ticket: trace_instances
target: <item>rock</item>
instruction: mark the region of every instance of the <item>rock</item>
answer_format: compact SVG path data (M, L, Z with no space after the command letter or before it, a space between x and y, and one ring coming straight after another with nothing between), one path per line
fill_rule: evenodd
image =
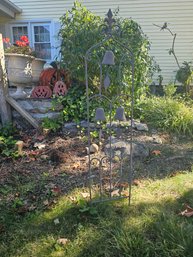
M84 120L80 122L80 126L84 128L87 128L88 126L88 122Z
M86 147L87 153L87 154L91 153L95 153L99 151L99 146L98 145L93 143L93 144L90 145L90 150L90 152L88 147Z
M64 124L64 128L69 129L73 129L78 125L74 122L69 122L71 123L66 123Z
M148 131L148 128L147 124L143 123L141 123L135 122L134 124L134 128L135 128L139 131Z
M113 154L114 155L121 156L121 155L125 156L130 155L131 150L131 146L130 143L114 139L113 140L111 143L111 146ZM133 157L144 157L142 158L149 156L149 151L148 147L141 143L133 143ZM110 155L110 144L107 144L105 147L105 153L108 155Z
M153 143L158 144L162 144L163 143L161 138L158 136L154 136L153 139Z

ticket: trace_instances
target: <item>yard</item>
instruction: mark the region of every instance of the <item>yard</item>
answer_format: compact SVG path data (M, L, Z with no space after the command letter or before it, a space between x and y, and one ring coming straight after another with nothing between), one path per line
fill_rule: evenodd
M75 1L73 8L60 17L60 61L54 59L43 72L45 81L41 80L42 70L37 82L42 81L35 86L36 93L30 95L30 101L36 103L35 107L31 107L27 93L20 88L26 84L20 81L15 84L25 99L25 105L21 105L21 95L10 94L7 81L11 84L16 77L15 67L10 71L8 62L4 62L3 42L9 44L5 47L5 54L11 53L21 57L24 49L28 55L33 53L27 35L20 35L21 42L11 45L9 38L4 38L0 45L1 49L1 78L0 83L1 111L0 143L0 257L7 257L137 257L192 257L193 249L193 141L193 106L192 95L193 67L190 61L179 62L175 52L175 44L176 34L171 31L166 21L163 26L155 25L162 30L168 30L172 36L172 47L168 52L175 60L178 67L174 81L162 86L163 79L160 67L150 55L150 41L137 22L131 19L118 17L118 9L112 12L110 8L104 20ZM154 74L155 86L162 90L163 97L150 94ZM90 201L90 184L92 184L92 200L98 200L98 204ZM7 123L11 118L11 113L17 126ZM52 106L43 108L48 97ZM24 117L35 129L25 126ZM48 116L54 111L59 107L57 116ZM33 68L28 78L33 79ZM15 109L17 113L11 112L10 106ZM109 199L103 202L99 196ZM112 199L121 196L125 199ZM178 92L179 82L182 90ZM12 82L10 75L13 70Z
M131 206L128 205L128 199L109 203L89 204L88 197L88 190L86 177L87 171L87 154L85 149L86 143L83 136L78 135L72 137L61 132L53 133L46 136L32 130L16 133L15 138L23 140L25 144L23 156L15 159L10 157L1 157L0 200L0 256L24 257L31 256L37 257L46 256L133 256L165 256L177 257L184 256L192 256L192 209L186 206L193 206L193 192L192 157L193 145L189 137L172 136L166 133L157 133L156 137L151 132L136 132L136 138L147 145L150 150L150 155L142 160L135 160L135 176L133 181L132 190Z

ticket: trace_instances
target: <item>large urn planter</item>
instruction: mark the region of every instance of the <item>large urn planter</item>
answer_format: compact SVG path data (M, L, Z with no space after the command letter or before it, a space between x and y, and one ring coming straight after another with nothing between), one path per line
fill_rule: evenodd
M44 65L46 62L44 59L36 58L34 60L33 58L32 65L32 82L33 84L37 84L39 82L39 78L42 71L44 67Z
M7 53L6 55L5 53L6 63L6 67L10 86L15 86L17 87L16 92L14 92L11 96L16 99L22 98L26 98L27 96L26 91L25 93L24 89L27 85L31 85L32 81L32 62L34 59L34 57L26 55L21 54Z

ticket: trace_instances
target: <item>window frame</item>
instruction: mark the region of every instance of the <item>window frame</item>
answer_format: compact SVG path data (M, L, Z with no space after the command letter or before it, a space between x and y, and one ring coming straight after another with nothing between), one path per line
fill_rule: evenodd
M28 36L30 44L31 47L34 48L34 38L33 27L36 25L40 26L43 25L49 25L50 29L50 39L51 55L51 59L44 59L48 62L49 62L54 59L55 54L54 43L54 29L53 21L51 20L32 20L28 21L24 20L26 21L16 21L9 24L8 23L8 27L6 27L6 33L10 38L12 43L13 41L13 27L22 27L27 26Z
M44 43L49 43L50 45L50 49L51 59L52 59L53 56L52 51L53 45L52 47L51 37L52 39L51 32L51 24L49 23L40 23L36 22L38 23L31 23L31 28L30 26L31 30L31 37L32 35L31 42L33 47L35 50L35 43L38 43L35 41L35 37L34 28L36 26L43 26L48 25L49 27L50 37L50 41L48 42L41 42ZM50 60L50 59L44 59L46 60Z

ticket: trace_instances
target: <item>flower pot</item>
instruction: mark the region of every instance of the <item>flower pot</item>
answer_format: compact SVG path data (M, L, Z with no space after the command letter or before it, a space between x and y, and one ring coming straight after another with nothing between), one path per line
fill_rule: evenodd
M8 53L6 54L5 55L6 61L6 65L9 83L12 86L16 86L17 88L16 92L11 95L12 97L17 99L20 98L25 98L27 95L24 89L26 86L32 83L32 62L34 58L34 57L26 55L20 54Z
M36 58L32 61L32 81L35 85L39 80L39 79L41 72L43 69L44 65L46 62L44 59Z

